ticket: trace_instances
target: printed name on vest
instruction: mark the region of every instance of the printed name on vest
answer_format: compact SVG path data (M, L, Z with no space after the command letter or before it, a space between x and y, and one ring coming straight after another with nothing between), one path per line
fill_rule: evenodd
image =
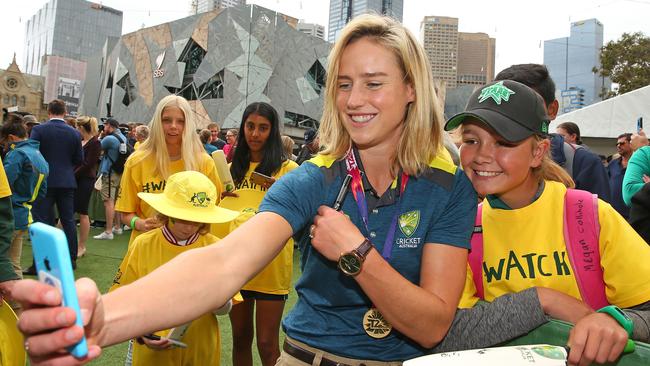
M524 279L533 279L539 277L562 276L571 276L571 268L566 251L559 252L555 250L552 255L534 253L530 253L519 255L513 251L509 251L508 257L499 259L494 267L483 261L483 272L487 282L499 281L503 279L510 280L512 275L516 276L517 274Z

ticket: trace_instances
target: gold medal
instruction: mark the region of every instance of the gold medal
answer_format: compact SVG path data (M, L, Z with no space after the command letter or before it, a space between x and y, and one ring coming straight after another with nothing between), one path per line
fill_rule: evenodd
M371 337L376 339L380 339L384 338L388 336L392 330L392 326L383 316L377 309L373 307L368 310L364 315L363 320L363 326L366 333Z

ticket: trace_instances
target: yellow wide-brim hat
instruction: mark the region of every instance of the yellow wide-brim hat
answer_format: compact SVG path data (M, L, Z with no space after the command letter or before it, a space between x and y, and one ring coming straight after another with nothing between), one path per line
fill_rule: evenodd
M25 365L26 359L26 355L23 346L23 335L18 331L17 324L17 319L16 315L8 304L3 300L0 306L0 365L12 365L21 366Z
M220 207L238 212L238 216L233 221L228 224L217 225L213 225L210 232L220 238L223 238L240 225L256 214L260 204L265 196L265 192L251 189L241 189L236 191L238 197L227 196L222 199L219 205Z
M203 223L221 223L230 222L238 216L239 212L216 206L218 200L216 187L209 178L201 173L193 171L185 171L171 175L167 180L163 193L147 193L141 192L137 195L158 212L169 217L189 221Z

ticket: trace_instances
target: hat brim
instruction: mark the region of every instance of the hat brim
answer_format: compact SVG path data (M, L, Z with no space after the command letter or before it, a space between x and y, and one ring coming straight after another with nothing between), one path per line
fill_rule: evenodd
M241 212L247 209L252 209L257 211L266 193L258 190L252 190L244 189L242 190L237 190L238 197L226 197L220 202L219 207L220 207L239 212Z
M450 118L445 125L445 131L453 130L462 124L469 118L474 118L482 122L488 126L504 139L509 142L519 142L537 133L523 126L514 120L500 113L487 109L472 109L474 110L459 113Z
M168 201L164 195L159 193L149 193L139 192L138 196L158 212L169 217L189 221L203 223L223 223L230 222L238 216L239 212L220 207L214 204L210 204L206 207L195 207L189 208L185 206L181 207Z
M23 335L18 331L17 324L17 317L9 305L3 300L0 304L0 351L0 364L7 365L25 365L26 357L23 342Z

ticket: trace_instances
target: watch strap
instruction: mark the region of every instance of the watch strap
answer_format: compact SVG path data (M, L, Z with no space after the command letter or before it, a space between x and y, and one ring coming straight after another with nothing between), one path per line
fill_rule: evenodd
M609 315L617 321L627 332L630 337L632 336L633 332L633 323L631 319L617 306L613 305L608 305L596 311L599 313L605 313Z
M366 257L369 252L373 247L373 245L368 238L364 238L364 241L355 249L354 250L359 256L365 260Z

